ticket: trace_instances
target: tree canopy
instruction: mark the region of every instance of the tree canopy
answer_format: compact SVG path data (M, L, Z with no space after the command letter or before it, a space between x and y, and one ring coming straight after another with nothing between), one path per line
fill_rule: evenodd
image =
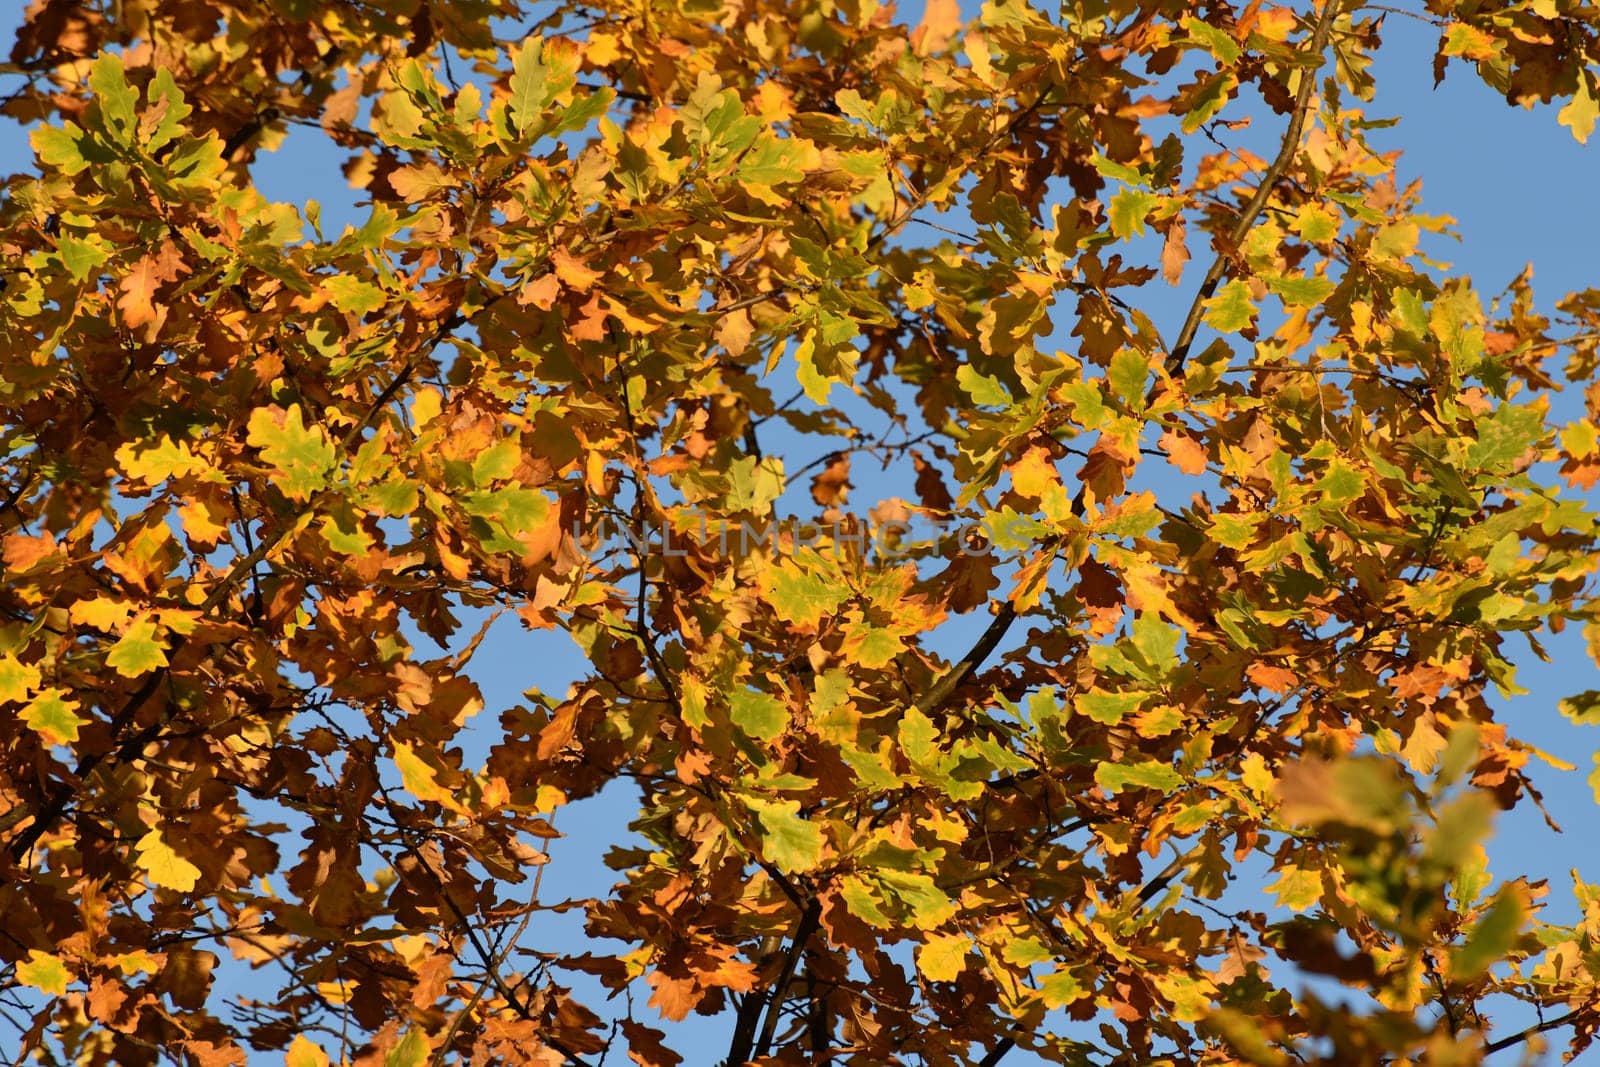
M979 10L940 0L906 16L872 0L32 0L0 73L3 112L30 132L0 191L0 1021L14 1057L56 1064L690 1064L1461 1064L1587 1047L1600 1023L1600 886L1489 866L1496 813L1537 802L1530 746L1506 711L1516 660L1573 626L1597 656L1595 483L1600 477L1600 289L1537 300L1527 273L1487 293L1437 259L1453 226L1371 141L1372 57L1388 19L1429 23L1434 77L1481 78L1513 104L1549 103L1580 142L1600 115L1600 9L1585 0L1249 0L990 0ZM616 885L586 896L563 869L560 835L589 833L581 805L609 788L637 798L637 816L607 857ZM263 159L312 141L344 163L317 202L275 202L256 185ZM571 659L572 686L540 686L534 660L484 662L485 635L511 628ZM1600 723L1582 667L1560 712ZM486 673L526 674L520 701L486 701ZM1545 920L1548 894L1576 892L1577 925ZM583 944L544 932L581 915Z

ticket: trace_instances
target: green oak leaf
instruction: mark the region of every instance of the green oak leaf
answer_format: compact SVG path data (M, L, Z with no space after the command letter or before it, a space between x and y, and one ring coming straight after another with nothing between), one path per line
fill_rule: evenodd
M1146 694L1135 692L1108 693L1092 691L1078 694L1074 701L1077 711L1099 722L1111 725L1118 723L1125 716L1138 708L1145 698Z
M1206 324L1221 332L1228 333L1237 332L1249 326L1257 311L1251 299L1249 286L1243 281L1236 279L1226 284L1216 295L1206 301L1207 310L1204 319Z
M1145 219L1161 198L1155 194L1141 189L1124 188L1113 197L1109 209L1110 230L1119 238L1145 234Z
M70 121L59 127L44 126L34 129L30 134L30 142L42 162L57 169L67 176L76 175L87 168L91 161L86 156L85 148L86 132Z
M1294 911L1303 911L1315 905L1322 896L1323 888L1323 872L1289 864L1282 868L1278 878L1265 888L1276 897L1280 905Z
M1289 307L1309 307L1322 303L1336 287L1336 283L1328 279L1312 276L1267 278L1267 287Z
M322 291L327 294L330 303L341 312L362 316L382 308L388 300L383 290L350 274L339 274L326 278L321 285Z
M1509 883L1501 888L1487 912L1475 923L1464 943L1451 958L1449 971L1451 978L1468 979L1479 976L1504 957L1517 940L1528 914L1524 888L1516 883Z
M815 626L823 617L836 611L851 595L849 588L839 581L831 581L804 569L792 561L786 560L760 574L758 582L762 597L782 620L806 627Z
M1130 787L1147 788L1170 791L1182 785L1184 780L1178 772L1168 765L1152 761L1147 761L1134 764L1102 763L1096 768L1095 781L1109 792L1115 793Z
M1131 405L1142 408L1149 372L1149 366L1144 356L1132 349L1121 349L1112 358L1107 374L1113 392Z
M157 637L158 629L154 620L146 618L132 624L108 653L104 662L123 677L134 678L166 665L168 660Z
M88 81L95 94L103 127L112 141L119 144L132 145L136 123L137 96L127 82L121 58L113 52L101 52L91 68Z
M751 798L749 805L757 814L762 829L761 846L763 856L786 874L810 872L820 865L824 843L821 826L800 816L800 803L795 800L776 801Z
M1342 458L1335 458L1330 462L1326 471L1315 485L1322 495L1323 502L1335 506L1342 506L1360 497L1366 491L1366 483L1360 471Z
M514 59L509 84L509 106L511 119L518 133L526 133L540 120L551 103L576 85L577 53L575 48L565 48L555 42L547 42L538 36L526 40Z
M1182 632L1163 621L1154 613L1147 613L1136 619L1131 628L1132 641L1147 664L1160 675L1168 673L1178 665L1177 649Z
M292 499L303 501L326 486L337 464L337 451L321 426L306 427L299 404L292 404L286 411L276 408L257 408L249 418L247 441L260 450L262 458L276 469L277 475L272 481Z
M1539 406L1506 404L1498 405L1487 417L1479 417L1476 423L1477 439L1467 450L1466 460L1470 467L1492 473L1504 472L1524 453L1543 438L1545 430L1544 411Z
M962 365L956 372L957 382L976 404L991 406L1006 407L1012 404L1012 397L1004 385L995 377L982 374L969 365Z
M756 690L746 688L735 691L729 699L730 716L734 724L749 738L760 741L772 740L782 734L788 723L789 715L786 705L773 695Z

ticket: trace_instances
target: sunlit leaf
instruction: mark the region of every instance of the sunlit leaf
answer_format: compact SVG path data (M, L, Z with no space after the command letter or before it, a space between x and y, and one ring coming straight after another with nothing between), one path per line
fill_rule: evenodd
M801 816L799 801L775 801L751 800L751 807L757 813L762 830L761 845L763 855L785 873L795 873L813 870L820 864L824 843L821 828L816 823Z
M29 951L27 959L16 964L16 977L23 984L51 996L64 996L73 977L61 956L35 949Z
M154 884L160 887L186 893L194 889L201 873L199 868L177 853L166 841L159 829L150 829L135 845L139 863Z
M159 628L154 620L146 618L131 625L106 655L106 664L123 677L134 678L167 665L168 660L159 637Z

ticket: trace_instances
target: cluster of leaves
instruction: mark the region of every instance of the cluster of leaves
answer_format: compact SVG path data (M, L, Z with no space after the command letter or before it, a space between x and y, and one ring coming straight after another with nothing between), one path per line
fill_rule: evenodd
M1600 890L1579 882L1580 926L1540 922L1541 882L1490 876L1483 847L1495 810L1538 801L1524 771L1533 752L1497 719L1490 692L1514 686L1507 644L1578 624L1595 652L1596 521L1580 494L1600 479L1600 291L1572 294L1543 316L1524 276L1492 304L1424 254L1444 229L1365 138L1382 10L1353 3L989 2L972 22L941 0L912 28L874 0L602 1L529 12L518 0L34 0L14 43L5 113L30 125L34 159L5 180L0 210L0 549L0 1007L39 1062L232 1065L280 1049L290 1065L350 1064L680 1062L664 1022L721 1015L728 1063L997 1063L1014 1047L1059 1064L1470 1063L1563 1029L1575 1054L1600 1026ZM1600 10L1582 0L1429 0L1440 77L1456 57L1517 103L1552 100L1580 141L1597 122ZM561 899L560 849L541 880L561 809L620 781L638 787L641 846L612 852L620 883L596 900ZM571 636L584 668L567 692L486 710L472 656L499 620ZM251 172L290 132L341 147L361 217L330 237L317 207L267 200ZM846 507L853 461L904 476L911 497L875 500L876 517L978 524L989 552L949 535L872 545ZM581 908L592 951L548 951L540 921ZM601 535L607 521L673 533L674 552L629 551ZM1161 277L1189 310L1166 336L1140 299ZM1551 360L1586 391L1587 414L1557 426ZM1282 132L1271 160L1227 142L1245 114ZM777 520L798 496L828 524L805 540ZM1526 1030L1490 1026L1513 999L1542 1013ZM1307 974L1344 980L1363 999L1329 1005ZM1240 871L1268 872L1266 899L1229 891ZM1575 719L1600 719L1594 691L1564 706ZM230 993L216 975L246 965L260 975Z

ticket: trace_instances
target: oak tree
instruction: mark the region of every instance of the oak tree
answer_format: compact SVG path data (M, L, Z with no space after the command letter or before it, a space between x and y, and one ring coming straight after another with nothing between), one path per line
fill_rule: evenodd
M1488 294L1436 258L1451 229L1374 140L1372 53L1393 18L1436 29L1435 78L1481 78L1513 104L1549 103L1581 142L1600 115L1600 8L1581 0L1063 0L933 1L906 16L873 0L31 0L0 75L5 115L26 128L31 158L9 158L0 199L0 1019L11 1056L46 1064L678 1064L1257 1064L1462 1064L1589 1043L1600 1023L1600 887L1489 865L1496 813L1537 803L1527 742L1507 710L1516 659L1571 626L1600 654L1592 487L1600 477L1600 289L1537 300L1528 274ZM636 798L636 815L607 858L615 885L590 895L563 870L561 834L591 834L582 805L605 790ZM273 200L257 177L284 144L315 144L344 163L318 199ZM485 635L511 628L571 658L572 685L543 685L537 663L482 661ZM1575 678L1565 714L1600 722L1600 693ZM1576 925L1546 919L1547 894L1577 892ZM511 672L525 696L487 700L487 676ZM545 934L580 915L587 942Z

